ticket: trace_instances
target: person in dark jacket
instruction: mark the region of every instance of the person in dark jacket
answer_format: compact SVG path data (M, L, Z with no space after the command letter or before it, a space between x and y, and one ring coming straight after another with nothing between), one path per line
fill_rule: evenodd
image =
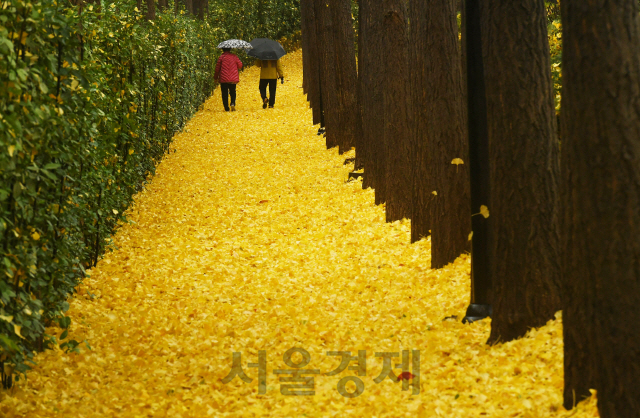
M239 81L239 71L243 65L239 58L234 54L230 52L231 48L223 48L223 52L219 58L215 67L214 80L220 83L222 96L222 101L225 111L235 111L236 95L236 85ZM229 106L229 94L231 97L231 103Z

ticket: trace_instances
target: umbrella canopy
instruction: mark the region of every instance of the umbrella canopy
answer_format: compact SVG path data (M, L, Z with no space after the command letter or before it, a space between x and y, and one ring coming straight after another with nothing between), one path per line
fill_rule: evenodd
M249 55L255 57L262 60L276 60L285 55L286 55L286 52L279 42L266 38L256 38L251 41L252 49L246 53Z
M219 44L218 44L217 48L233 48L231 49L238 48L250 49L254 47L248 42L242 40L234 39L230 39L224 41Z

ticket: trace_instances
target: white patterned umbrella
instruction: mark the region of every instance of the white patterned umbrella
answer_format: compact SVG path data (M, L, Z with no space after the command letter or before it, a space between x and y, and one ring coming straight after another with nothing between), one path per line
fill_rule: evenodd
M254 47L248 42L242 40L234 39L230 39L224 41L219 44L218 44L217 48L233 48L231 49L238 48L250 49Z

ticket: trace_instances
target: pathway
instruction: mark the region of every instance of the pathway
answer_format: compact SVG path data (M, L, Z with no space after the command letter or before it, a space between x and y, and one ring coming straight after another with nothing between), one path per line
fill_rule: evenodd
M37 365L14 390L1 394L0 415L26 417L201 417L212 416L369 417L432 416L545 417L569 415L561 408L562 366L561 320L554 321L521 340L492 348L485 346L490 324L486 321L468 326L442 319L453 314L462 317L468 301L469 261L466 255L440 271L429 270L429 241L409 245L409 222L384 223L383 207L375 207L373 190L362 190L359 182L344 183L349 169L335 149L327 151L317 132L301 89L301 53L293 53L282 59L288 80L279 86L275 110L262 110L257 88L258 69L245 70L238 88L238 112L223 113L218 90L175 140L174 151L162 161L152 182L138 195L128 215L132 223L122 227L114 238L117 249L105 256L71 300L72 339L89 341L92 351L82 345L80 355L53 350L37 355ZM284 369L283 353L294 346L309 350L310 362L305 368L328 372L340 365L340 359L325 352L366 350L366 376L361 376L365 392L353 399L344 398L337 390L338 381L357 372L348 370L334 376L314 375L315 396L283 396L275 369ZM396 352L420 349L421 363L420 395L402 389L402 384L388 379L374 383L383 366L375 352ZM237 377L227 385L221 381L231 370L233 352L241 352L243 369L252 382L246 384ZM258 350L266 350L267 369L266 394L258 395L258 370L246 364L258 362ZM595 409L592 401L573 417L593 416ZM357 389L354 383L346 384L348 392Z

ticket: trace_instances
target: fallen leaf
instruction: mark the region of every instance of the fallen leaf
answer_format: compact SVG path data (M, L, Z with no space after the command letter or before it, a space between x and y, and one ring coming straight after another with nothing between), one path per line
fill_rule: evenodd
M413 379L415 377L412 373L407 371L408 372L403 372L398 375L398 381L407 380Z

